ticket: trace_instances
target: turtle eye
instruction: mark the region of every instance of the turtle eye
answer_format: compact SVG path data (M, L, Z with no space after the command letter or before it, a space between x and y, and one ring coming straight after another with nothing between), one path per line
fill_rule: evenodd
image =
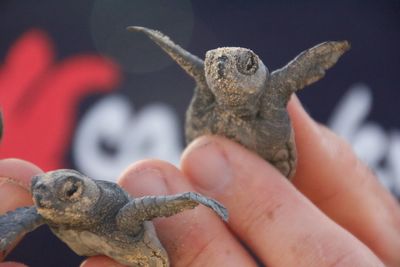
M62 184L60 195L63 200L72 201L77 201L82 193L83 189L83 184L81 180L76 178L77 177L67 177L64 181L63 186Z
M237 68L240 73L247 75L251 75L255 73L257 71L258 67L258 60L256 56L253 52L249 51L247 51L243 53L237 58Z

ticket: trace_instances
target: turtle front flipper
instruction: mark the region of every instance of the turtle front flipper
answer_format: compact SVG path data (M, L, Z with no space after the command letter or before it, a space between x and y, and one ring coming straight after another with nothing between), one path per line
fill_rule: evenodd
M280 91L280 95L285 98L283 103L287 103L290 98L291 94L319 80L324 76L326 71L333 66L344 53L350 49L350 44L346 41L329 41L317 45L303 52L285 66L271 73L270 82L271 90L275 92Z
M133 32L141 32L145 34L153 41L159 46L191 76L198 82L205 82L204 75L204 61L192 54L173 42L169 37L163 34L159 31L154 30L143 27L137 26L129 26L126 30Z
M117 215L117 224L120 229L135 234L141 230L142 224L144 221L148 221L158 217L168 217L179 213L187 209L192 209L201 204L213 210L226 222L228 218L228 213L225 207L215 200L206 197L198 193L192 192L181 193L181 194L162 196L147 196L140 198L135 198L123 207Z
M44 223L42 216L38 214L36 208L33 206L29 207L16 208L16 210L8 212L0 216L0 253L5 256L18 239L22 238L24 234L34 230L38 227Z
M126 29L131 32L141 32L148 36L149 38L161 48L183 69L191 76L193 77L197 84L196 90L200 90L201 92L198 97L207 99L211 97L212 94L206 82L204 66L204 61L195 55L192 54L178 45L173 42L170 38L159 31L143 27L137 26L130 26Z

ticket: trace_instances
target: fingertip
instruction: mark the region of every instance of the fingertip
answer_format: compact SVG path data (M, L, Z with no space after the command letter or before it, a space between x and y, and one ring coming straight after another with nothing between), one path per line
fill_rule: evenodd
M297 112L305 112L304 108L302 104L296 94L292 94L288 103L287 108L287 109L290 115L291 114Z
M199 191L217 198L222 194L229 195L229 191L236 178L240 180L239 183L250 183L255 182L248 178L252 176L256 173L262 171L262 176L266 176L266 179L286 180L277 169L254 152L247 149L241 145L233 141L223 137L217 136L202 136L192 142L184 152L181 161L181 168L183 172L188 178L193 186Z
M30 181L32 176L38 173L42 172L39 168L32 164L26 161L18 159L4 159L0 161L0 214L7 212L21 206L27 206L32 205L32 199L30 193Z
M181 160L181 168L188 178L194 187L202 192L206 192L216 197L219 193L223 192L226 186L230 181L232 177L232 169L230 165L229 154L228 156L225 150L225 146L230 146L221 137L215 136L202 136L192 142L184 151Z
M43 172L41 169L32 163L21 159L13 158L9 158L0 160L0 177L7 177L29 190L30 186L31 178L35 175Z
M160 160L151 159L139 161L129 166L122 174L118 180L118 184L128 192L136 196L153 195L164 195L168 193L168 178L174 175L172 174L180 171L171 164L167 162Z
M26 265L21 263L15 262L2 262L4 263L0 263L0 267L29 267Z
M317 141L320 135L320 128L318 123L309 115L305 109L297 96L294 93L288 103L287 109L291 119L295 134L295 139L297 146L305 144L304 147L311 145ZM298 147L299 153L301 152L301 147Z

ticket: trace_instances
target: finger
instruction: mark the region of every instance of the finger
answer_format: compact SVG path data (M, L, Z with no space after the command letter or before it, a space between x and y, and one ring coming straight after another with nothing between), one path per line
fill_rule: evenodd
M293 181L296 187L310 199L326 214L351 232L368 246L389 266L400 266L400 208L397 202L379 182L370 170L358 160L348 144L325 127L320 126L312 120L304 110L296 97L290 101L289 108L294 127L298 152L298 169Z
M9 210L13 210L18 207L23 206L27 206L32 205L32 199L29 190L30 177L40 171L36 167L29 163L21 160L15 159L5 159L0 161L0 214L2 214Z
M255 262L237 240L232 235L222 220L209 209L200 206L190 211L185 211L177 215L164 219L158 219L154 220L161 241L168 253L172 266L256 266ZM174 194L193 190L180 171L170 164L165 162L154 160L149 160L137 163L130 167L122 176L119 182L123 188L132 194L137 196L150 195L159 195Z
M29 186L31 177L36 174L42 172L39 168L32 164L28 162L22 160L16 159L4 159L0 161L0 214L3 214L8 211L16 209L18 207L24 206L28 206L32 205L32 200L31 195L29 191ZM0 261L3 260L5 255L0 255Z
M182 157L181 166L183 171L191 180L196 189L205 194L216 198L226 205L231 215L229 223L231 228L257 255L267 266L382 266L374 254L365 246L351 235L328 218L322 213L290 184L280 173L263 159L234 142L221 137L211 136L206 136L198 139L189 146Z
M0 263L0 267L26 267L28 266L20 263L12 262L3 262L5 263Z
M94 257L90 257L83 262L82 263L80 266L81 267L124 267L124 266L105 256L92 256Z
M29 190L30 187L31 177L39 173L42 173L43 171L35 165L29 162L20 159L11 158L5 159L0 160L0 177L9 178L13 180L16 183Z

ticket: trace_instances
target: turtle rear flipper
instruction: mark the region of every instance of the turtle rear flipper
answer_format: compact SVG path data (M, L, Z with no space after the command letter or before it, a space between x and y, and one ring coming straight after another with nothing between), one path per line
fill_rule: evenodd
M34 230L38 227L44 223L42 216L38 214L36 208L33 206L29 207L16 208L16 210L8 212L0 216L0 253L5 256L18 239L22 238L24 234Z

